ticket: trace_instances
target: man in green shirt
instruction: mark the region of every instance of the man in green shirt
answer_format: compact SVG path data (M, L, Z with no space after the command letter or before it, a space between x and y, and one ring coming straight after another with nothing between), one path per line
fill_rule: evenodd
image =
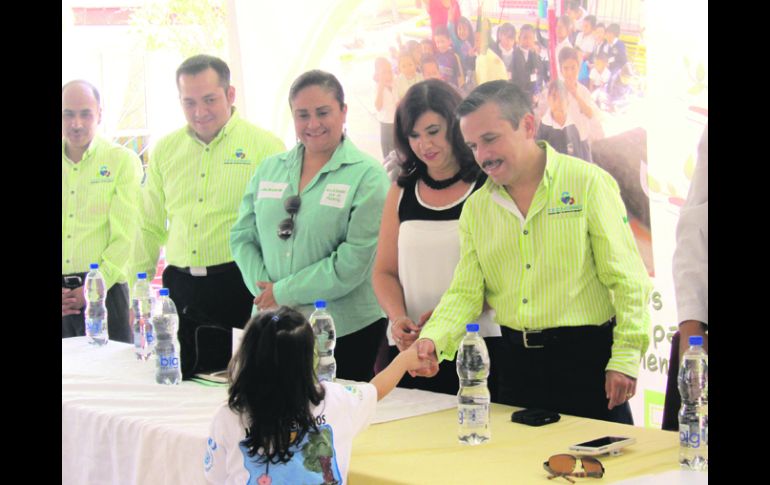
M422 375L431 375L439 359L452 358L465 332L465 324L481 312L485 301L496 311L496 320L502 327L504 343L500 359L491 365L497 366L499 398L503 403L525 407L536 407L584 417L628 423L633 422L627 400L634 395L640 359L648 345L649 314L646 305L652 287L634 241L616 181L600 167L554 151L548 144L535 140L536 126L527 95L508 81L493 81L477 87L457 109L464 140L489 178L485 186L467 200L460 219L461 255L452 283L419 335L418 352L432 367Z
M108 311L108 339L131 343L132 339L129 320L128 262L138 230L140 181L142 176L142 165L137 155L132 151L96 135L96 129L101 120L100 96L98 90L88 82L79 80L65 84L62 91L62 338L85 335L83 281L91 263L98 263L108 290L105 303Z
M277 137L243 119L234 106L235 88L230 85L230 70L225 62L213 56L199 55L185 60L177 70L176 77L182 107L188 125L158 140L151 154L143 196L143 247L138 256L137 269L153 276L161 247L165 245L165 257L168 264L163 274L163 285L169 289L180 316L179 335L183 378L189 378L194 371L224 369L230 357L231 328L242 328L249 318L253 305L253 297L244 283L229 249L230 228L236 220L239 204L247 184L259 163L271 155L285 151L285 146Z

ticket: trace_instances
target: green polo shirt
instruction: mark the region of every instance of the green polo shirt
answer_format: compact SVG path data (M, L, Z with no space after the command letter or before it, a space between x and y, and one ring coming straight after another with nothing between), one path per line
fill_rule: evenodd
M230 119L209 144L201 142L188 126L159 139L151 154L143 194L143 247L137 256L136 271L147 271L149 279L154 275L161 246L166 246L165 258L168 264L180 267L211 266L233 261L229 246L230 229L236 219L239 204L247 183L262 160L285 150L285 146L277 137L245 120L234 109Z
M332 157L300 194L301 206L294 220L294 236L282 241L277 234L279 222L289 217L284 207L284 200L298 193L304 146L300 144L290 151L266 160L259 168L250 182L241 203L238 220L232 228L231 245L233 256L243 275L246 286L256 296L261 290L255 286L257 281L274 282L273 293L278 304L294 306L307 315L316 299L324 299L334 320L338 336L345 336L385 316L374 295L371 278L382 211L390 181L380 163L358 149L346 138L338 147Z
M600 325L616 315L612 356L606 368L637 377L640 359L649 342L648 331L650 318L647 305L652 286L634 240L617 184L611 175L599 167L555 151L543 141L537 143L546 150L547 161L544 176L538 187L526 218L522 217L506 190L490 180L466 201L460 218L461 258L456 268L453 281L421 333L421 337L434 340L440 360L452 358L465 332L465 325L481 313L485 298L496 311L496 323L521 331L585 325Z
M97 135L91 142L80 162L75 163L66 156L64 138L62 145L62 274L88 272L90 263L98 263L108 288L115 284L127 281L130 260L139 227L140 182L142 177L142 164L136 153L120 145L111 142Z

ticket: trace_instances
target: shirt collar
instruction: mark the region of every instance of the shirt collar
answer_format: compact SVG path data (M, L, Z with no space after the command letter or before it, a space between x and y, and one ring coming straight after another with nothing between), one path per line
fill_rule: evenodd
M101 142L99 135L95 135L91 141L88 147L82 156L80 162L82 162L89 158L96 151L97 147ZM62 137L62 155L69 163L75 164L76 162L72 161L66 154L66 139Z
M198 138L197 135L189 125L187 127L187 133L195 142L205 145L212 145L217 144L220 140L231 132L240 119L240 115L235 106L232 106L230 118L211 142L207 144Z
M353 164L363 161L362 153L358 151L346 135L342 141L337 147L329 160L320 171L320 173L333 171L345 164ZM302 161L305 147L301 142L295 145L291 150L278 156L289 168L294 166Z

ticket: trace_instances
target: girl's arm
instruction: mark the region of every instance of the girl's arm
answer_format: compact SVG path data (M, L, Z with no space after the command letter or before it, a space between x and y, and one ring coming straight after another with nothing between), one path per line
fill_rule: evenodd
M407 371L421 369L421 363L418 357L416 345L412 345L410 348L399 353L395 359L383 370L373 378L370 382L377 390L377 397L379 401L392 391Z

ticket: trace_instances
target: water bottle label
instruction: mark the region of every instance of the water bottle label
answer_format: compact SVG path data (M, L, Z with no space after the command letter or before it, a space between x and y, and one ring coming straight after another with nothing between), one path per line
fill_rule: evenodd
M699 427L699 423L694 423L689 426L685 424L680 425L680 446L698 450L702 445L706 446L708 443L707 429Z
M102 322L100 321L91 321L86 324L88 333L92 335L100 333L102 328Z
M460 406L458 409L458 420L460 425L464 425L468 427L482 427L487 425L489 413L488 405L482 405L480 406Z
M162 356L164 357L160 357L160 364L161 368L171 368L175 369L179 367L179 359L176 357L168 357Z
M154 338L152 333L148 332L146 335L146 340L147 344L151 344L153 342Z

